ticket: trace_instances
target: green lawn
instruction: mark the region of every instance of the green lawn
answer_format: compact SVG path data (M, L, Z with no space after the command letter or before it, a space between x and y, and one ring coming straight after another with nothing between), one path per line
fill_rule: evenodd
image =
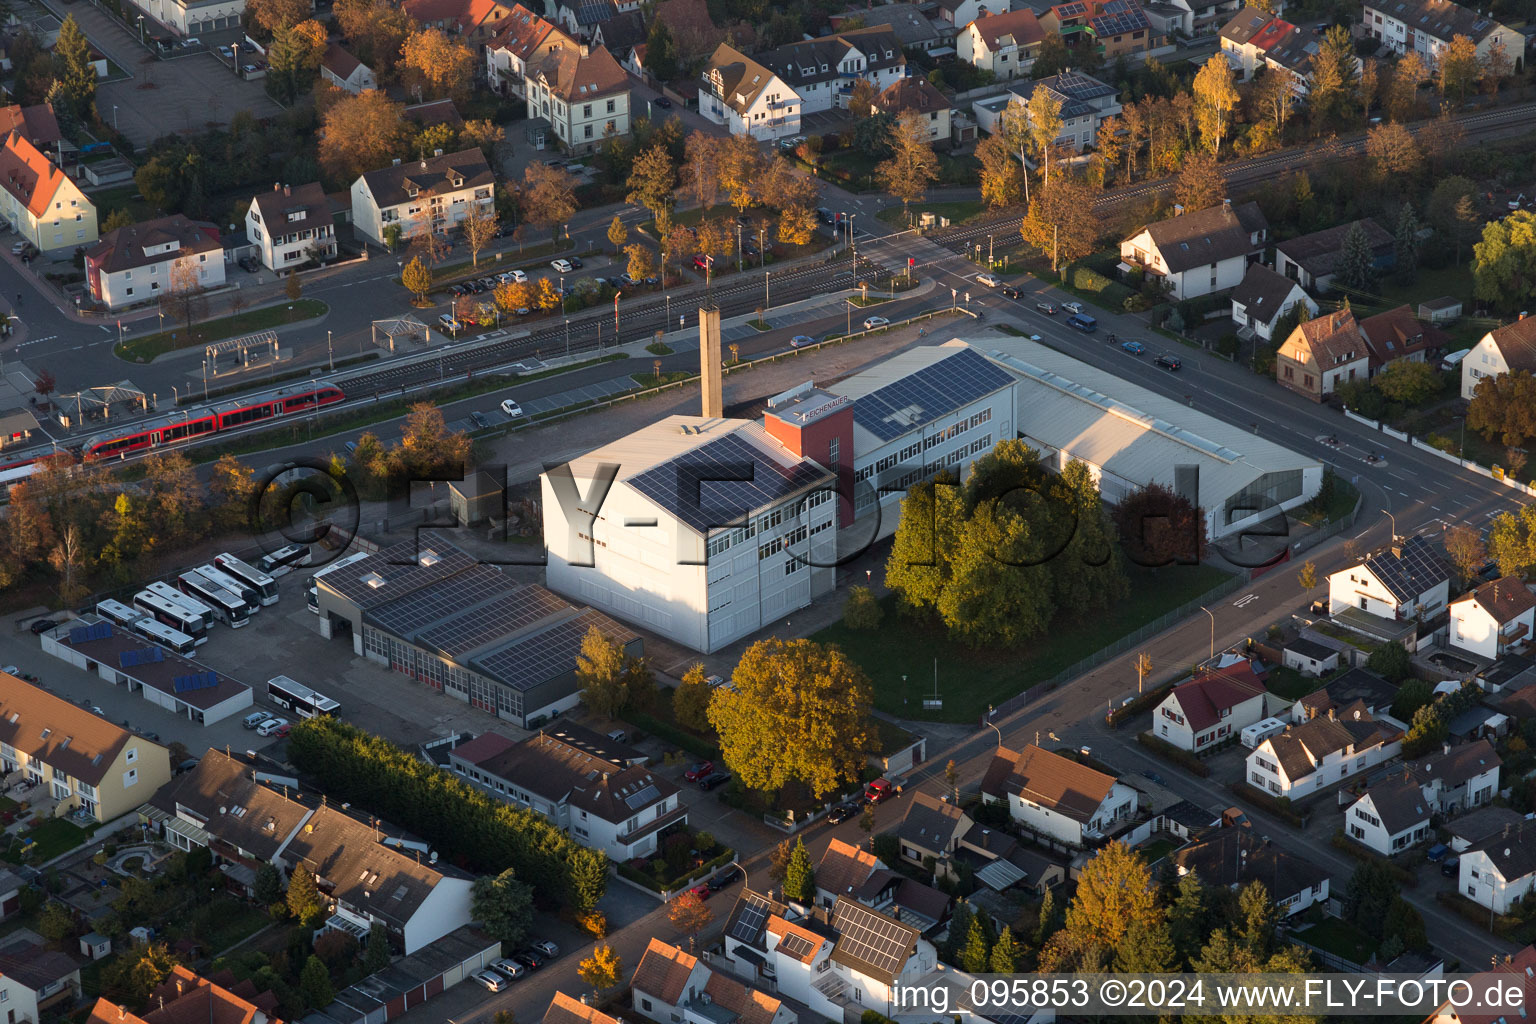
M138 194L137 184L130 183L114 188L90 192L90 198L97 209L101 223L106 221L111 212L120 209L126 210L138 221L148 220L158 215L158 211Z
M980 201L931 202L919 201L910 206L910 211L914 219L924 213L932 213L937 216L949 218L953 225L963 224L981 214L987 207ZM907 226L906 210L900 204L880 210L876 215L879 220L892 226L903 227Z
M1150 865L1167 856L1174 850L1174 844L1169 840L1163 838L1142 847L1138 850L1146 864Z
M1311 525L1321 525L1335 522L1350 514L1359 499L1359 491L1345 479L1336 475L1333 478L1332 492L1328 500L1322 508L1314 509L1310 504L1297 510L1296 514L1298 519Z
M27 855L42 863L80 846L90 838L91 832L61 818L53 818L21 834L4 855L4 859L16 863L21 863L23 858L23 843L27 838L35 841Z
M1204 594L1227 579L1227 573L1203 566L1171 566L1156 570L1130 567L1130 597L1113 608L1087 616L1080 622L1055 622L1047 635L1022 650L976 649L951 641L942 626L906 619L896 612L894 595L882 601L886 613L880 628L866 632L850 630L840 622L816 634L816 641L839 644L867 673L873 684L876 709L905 718L950 721L974 721L991 706L1059 673L1173 609ZM941 711L923 711L922 701L933 694L935 660L937 664L939 693L945 704Z
M1328 677L1321 678L1304 676L1293 668L1278 665L1270 674L1266 682L1267 688L1270 692L1285 699L1296 700L1315 691L1325 683Z
M1348 922L1335 918L1326 918L1320 922L1297 933L1297 937L1306 942L1356 963L1364 963L1376 951L1377 945L1368 935Z
M116 355L129 361L146 362L175 349L211 343L316 318L325 314L329 307L321 300L301 298L194 325L190 331L184 326L135 338L128 338L114 349Z

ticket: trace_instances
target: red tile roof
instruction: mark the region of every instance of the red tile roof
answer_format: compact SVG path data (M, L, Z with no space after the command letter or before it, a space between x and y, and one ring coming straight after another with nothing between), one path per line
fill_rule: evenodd
M1248 41L1250 45L1261 51L1266 51L1272 47L1290 32L1294 30L1294 26L1280 18L1275 18L1270 21Z
M1042 41L1045 34L1034 11L1027 7L1016 11L985 16L974 21L972 25L989 50L996 50L1003 36L1011 36L1016 44L1021 47L1032 45Z
M674 1006L679 1003L689 978L698 962L697 958L672 945L657 938L651 938L631 981L632 987Z
M542 1024L621 1024L620 1020L557 990L542 1020Z
M0 146L0 184L25 205L34 216L40 216L46 212L60 186L67 180L65 174L19 132L11 131Z
M1038 805L1063 814L1079 822L1088 822L1115 785L1114 778L1063 756L1031 744L1018 753L999 747L982 782L981 792L991 795L1021 795Z
M1235 707L1267 692L1264 682L1245 664L1236 664L1220 669L1210 670L1199 677L1175 687L1170 696L1179 706L1191 728L1196 732L1201 732L1217 724L1222 718L1221 712Z
M276 999L271 992L257 994L250 981L235 984L229 972L223 972L213 980L201 977L187 968L178 965L161 985L152 992L150 1003L156 1008L140 1016L103 998L98 1000L87 1019L87 1024L252 1024L261 1019L268 1024L284 1024L274 1014Z

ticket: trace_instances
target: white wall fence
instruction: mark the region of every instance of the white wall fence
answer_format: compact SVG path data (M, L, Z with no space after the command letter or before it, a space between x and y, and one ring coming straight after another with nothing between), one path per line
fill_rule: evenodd
M1536 488L1504 476L1502 470L1497 474L1491 468L1455 455L1435 447L1420 439L1388 427L1382 422L1366 418L1346 409L1344 413L1347 418L1409 444L1416 449L1457 465L1467 470L1498 481L1506 487L1536 498Z

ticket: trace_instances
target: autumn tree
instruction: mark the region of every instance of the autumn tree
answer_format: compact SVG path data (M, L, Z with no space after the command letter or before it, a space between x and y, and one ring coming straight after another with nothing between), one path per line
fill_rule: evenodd
M657 271L657 261L655 252L647 245L637 242L629 245L624 250L627 256L627 272L631 278L637 281L642 281L654 275Z
M498 875L482 875L474 881L471 892L471 910L475 921L494 938L500 940L506 948L514 948L522 944L533 924L533 888L517 878L512 868L507 868Z
M579 207L575 196L576 178L563 168L555 168L535 160L527 166L524 176L524 206L527 220L537 228L554 231L567 222Z
M975 155L980 164L979 177L982 201L993 208L1015 205L1022 200L1022 168L1001 132L987 135L976 147Z
M1202 139L1213 155L1218 154L1228 129L1233 112L1240 101L1231 65L1223 51L1206 60L1194 79L1192 87L1194 93L1196 114Z
M173 262L169 268L165 290L161 298L161 306L172 313L173 320L180 319L190 331L194 321L204 315L206 308L205 290L200 279L197 264L190 259L180 259Z
M1508 447L1523 446L1528 438L1536 437L1536 378L1527 371L1520 370L1508 373L1484 376L1477 384L1467 411L1466 427L1482 434L1490 441L1495 441Z
M1487 549L1479 531L1465 525L1455 525L1445 531L1443 541L1450 563L1457 575L1458 588L1468 585L1478 570L1488 559Z
M472 202L460 225L465 241L472 254L472 265L478 268L478 254L491 244L495 237L499 228L499 219L493 204L488 200L484 202Z
M714 921L714 915L705 902L690 889L684 891L670 901L667 908L667 917L672 926L689 937L690 949L694 947L697 934L709 926Z
M268 88L281 102L291 103L295 97L309 90L318 74L328 42L326 29L318 22L311 19L277 31L268 52Z
M224 453L212 467L208 487L208 500L216 527L221 531L227 531L246 525L249 518L249 502L254 493L254 471L232 454Z
M582 688L583 700L594 713L606 715L610 720L624 707L628 697L624 668L624 652L619 644L608 639L596 626L591 626L584 637L576 664L576 677Z
M1043 173L1043 184L1049 186L1052 148L1061 133L1062 123L1062 104L1053 91L1038 87L1032 94L1027 107L1027 120L1029 136L1034 150L1039 156Z
M415 296L418 305L425 303L427 294L432 289L433 275L431 270L419 255L412 257L411 261L402 269L401 284Z
M1027 242L1052 258L1053 270L1064 262L1072 262L1093 252L1100 228L1100 224L1092 209L1092 194L1086 182L1071 173L1060 173L1036 191L1021 226L1021 233Z
M1381 81L1377 62L1373 60L1363 61L1356 87L1356 97L1361 109L1363 118L1368 122L1370 119L1372 107L1380 95Z
M731 204L739 212L744 211L754 203L759 178L763 169L763 158L755 139L746 134L738 134L716 141L716 165L719 184L726 194Z
M679 724L696 732L705 733L709 727L707 710L714 690L707 681L707 675L703 663L695 662L684 674L672 697L673 716Z
M929 142L927 121L916 111L906 110L898 116L889 133L891 157L876 167L875 176L887 190L902 201L904 211L912 201L922 199L929 185L939 179L939 162Z
M1317 52L1311 56L1308 78L1307 101L1313 115L1314 126L1320 133L1325 126L1341 116L1355 94L1357 64L1352 41L1347 28L1335 24L1324 33Z
M618 214L615 214L607 231L607 238L614 247L616 252L622 249L628 236L628 229Z
M1226 181L1214 154L1196 151L1186 155L1180 172L1174 186L1174 200L1190 213L1206 209L1220 203L1227 195Z
M1412 135L1403 125L1396 122L1386 122L1372 128L1367 136L1366 153L1378 184L1389 187L1396 191L1410 187L1421 165L1422 158Z
M61 602L67 606L75 606L88 591L83 582L84 575L88 571L91 559L84 536L76 524L70 522L61 532L57 543L49 555L49 562L58 576L58 590Z
M619 984L623 974L623 967L621 959L608 943L602 943L594 946L592 954L581 961L577 970L578 977L593 988L595 994Z
M77 122L88 121L92 115L92 107L97 85L97 76L88 39L71 13L62 22L53 51L53 76L69 105L69 111L60 111Z
M456 39L435 28L429 28L411 34L401 46L401 65L406 75L431 98L451 97L461 99L467 96L473 82L475 59L474 52Z
M1536 213L1522 209L1483 225L1482 239L1473 246L1474 296L1503 309L1523 308L1536 283Z
M869 714L873 694L865 673L836 646L824 646L805 639L784 640L772 638L753 643L733 672L733 688L717 691L709 706L707 717L719 736L723 758L743 784L758 790L777 790L793 778L805 784L818 798L855 779L873 742Z
M1510 57L1507 49L1500 40L1495 39L1489 45L1486 59L1482 67L1482 84L1485 91L1492 97L1496 97L1502 82L1514 72L1514 64Z
M304 0L250 0L245 7L245 18L259 30L258 38L271 38L278 33L310 17L313 8Z
M849 97L847 107L851 115L856 118L862 118L869 117L874 111L874 103L877 97L877 91L873 83L867 79L861 77L855 79Z
M1416 52L1411 51L1398 61L1386 92L1385 100L1388 117L1394 121L1413 120L1417 115L1419 105L1418 92L1421 83L1429 76L1423 61Z
M719 168L719 153L722 141L695 129L685 141L685 159L681 175L684 187L702 209L708 209L716 203L720 189Z
M1073 898L1066 910L1064 928L1080 948L1093 945L1109 951L1118 949L1129 928L1161 922L1162 912L1157 901L1157 889L1141 856L1121 842L1110 842L1083 866Z
M332 10L333 18L348 41L355 56L370 67L382 78L391 78L402 47L412 30L412 22L403 9L389 0L336 0Z
M1154 483L1129 494L1114 509L1114 519L1127 556L1134 564L1152 567L1173 564L1196 564L1205 556L1206 534L1204 510L1194 507L1188 498L1166 487Z
M777 233L778 240L786 244L801 245L808 244L814 236L817 221L815 215L809 207L801 206L791 206L780 211Z
M1442 96L1455 99L1458 104L1464 102L1468 92L1473 89L1482 73L1482 67L1475 42L1465 35L1457 34L1439 55L1436 64L1436 85Z
M404 145L407 133L402 104L395 103L378 90L367 90L358 95L341 100L326 112L321 123L318 148L320 166L331 179L350 182L366 171L387 165Z

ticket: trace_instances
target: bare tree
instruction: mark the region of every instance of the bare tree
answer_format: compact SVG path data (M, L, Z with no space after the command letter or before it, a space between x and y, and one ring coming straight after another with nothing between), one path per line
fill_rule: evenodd
M466 243L471 250L473 266L478 267L478 254L486 248L495 237L499 226L499 220L493 205L489 202L472 204L467 215L460 224Z
M77 604L87 591L80 579L85 573L87 556L85 543L77 526L71 523L65 527L59 542L49 556L50 563L59 575L59 593L64 605L71 606Z
M162 306L171 311L173 318L183 321L190 331L195 320L200 319L206 312L205 291L200 281L196 265L189 258L173 262L169 272L168 288L162 297Z

